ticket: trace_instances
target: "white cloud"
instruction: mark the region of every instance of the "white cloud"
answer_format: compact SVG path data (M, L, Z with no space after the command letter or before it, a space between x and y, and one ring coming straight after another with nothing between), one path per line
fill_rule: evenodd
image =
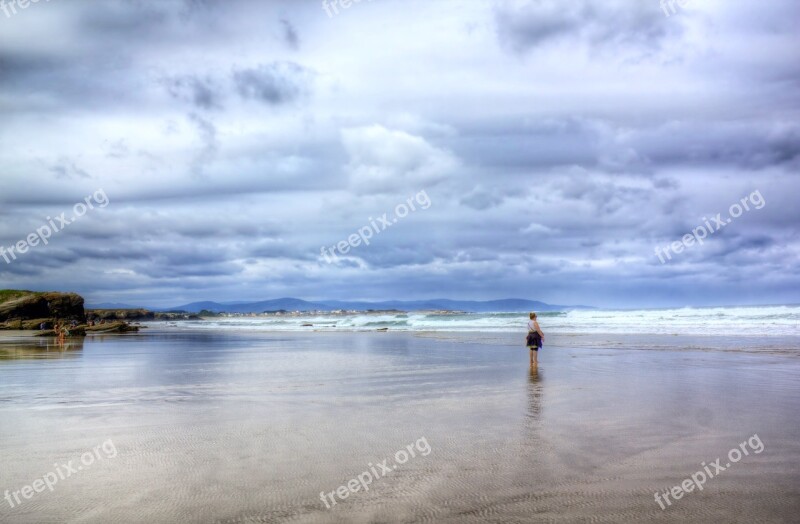
M380 125L343 129L341 133L342 142L350 158L346 169L349 175L352 189L359 193L384 193L410 189L428 188L438 183L455 170L458 165L456 157L451 153L431 145L424 138L401 131L390 130Z

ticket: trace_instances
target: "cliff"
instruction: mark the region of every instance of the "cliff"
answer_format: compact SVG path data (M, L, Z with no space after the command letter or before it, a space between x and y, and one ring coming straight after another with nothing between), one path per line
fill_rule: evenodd
M81 296L74 293L42 292L37 292L10 290L1 290L0 295L0 322L13 321L28 321L42 319L49 319L74 320L83 323L86 319L84 311L84 300Z

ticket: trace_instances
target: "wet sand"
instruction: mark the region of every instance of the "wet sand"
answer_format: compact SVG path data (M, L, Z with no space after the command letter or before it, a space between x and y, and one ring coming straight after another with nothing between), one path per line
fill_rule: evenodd
M800 509L800 349L782 341L776 350L747 350L716 340L697 348L666 337L592 347L562 338L542 350L538 372L531 373L521 334L301 333L146 332L138 335L92 337L63 349L38 339L3 337L0 343L0 493L27 485L107 441L113 441L116 456L98 455L92 464L12 507L0 498L0 522L29 523L200 522L795 522ZM662 511L654 497L720 457L756 433L764 450L745 457ZM328 509L319 496L332 491L386 459L397 468ZM424 437L431 450L398 465L395 453Z

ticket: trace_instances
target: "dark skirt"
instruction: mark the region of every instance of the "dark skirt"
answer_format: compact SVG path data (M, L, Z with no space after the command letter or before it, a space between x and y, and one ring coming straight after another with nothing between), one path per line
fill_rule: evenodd
M542 342L541 337L538 332L534 331L528 333L527 338L527 343L526 345L532 349L537 350L542 348Z

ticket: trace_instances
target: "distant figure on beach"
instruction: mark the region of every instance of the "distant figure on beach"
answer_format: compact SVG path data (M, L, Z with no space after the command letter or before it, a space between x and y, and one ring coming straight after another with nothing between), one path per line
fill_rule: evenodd
M65 340L70 334L67 322L66 320L62 322L60 319L55 322L54 330L59 344L64 344Z
M60 320L56 320L54 324L54 333L56 337L56 340L59 345L63 345L64 344L67 332L66 324L62 324Z
M528 331L526 339L526 344L530 350L530 365L534 367L538 366L538 350L542 348L542 344L544 339L544 335L539 326L536 313L531 312L529 316Z

